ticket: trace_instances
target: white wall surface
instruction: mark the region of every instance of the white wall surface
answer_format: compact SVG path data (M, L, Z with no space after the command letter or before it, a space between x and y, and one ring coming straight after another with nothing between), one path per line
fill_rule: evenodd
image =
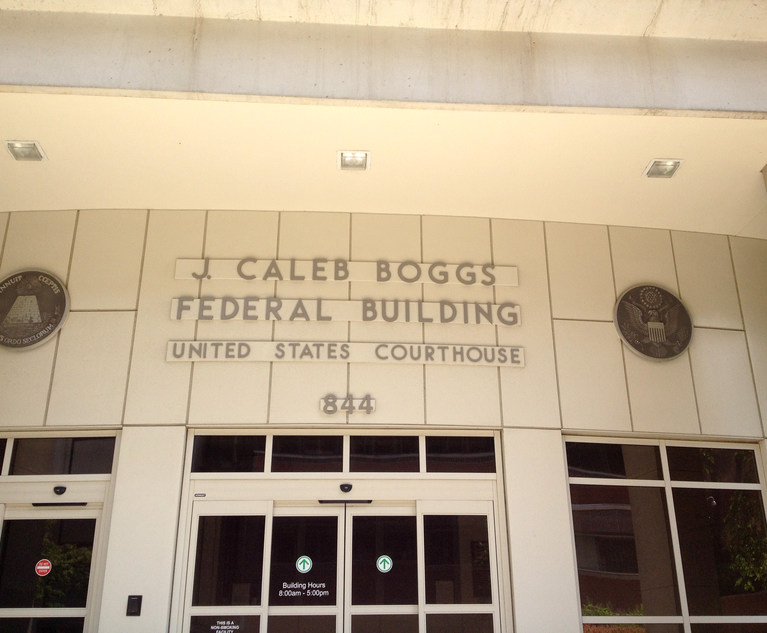
M330 213L126 210L5 214L1 274L35 266L53 272L69 283L72 309L70 319L56 339L27 352L0 350L0 376L7 387L0 403L0 426L8 428L168 425L317 424L359 422L359 418L325 417L317 402L326 393L372 393L379 408L364 424L558 428L600 432L641 432L750 438L762 436L761 411L767 390L767 311L764 285L767 251L762 241L705 234L602 226L472 218L334 214ZM273 295L285 298L371 298L511 302L521 305L521 324L515 327L452 324L258 321L179 321L170 319L170 299L181 296ZM166 363L165 352L168 340L196 338L200 340L231 339L408 342L520 345L525 348L525 368L324 363ZM182 258L240 258L248 256L305 260L320 257L355 260L486 262L519 267L519 287L290 281L175 280L175 260ZM669 362L657 363L638 356L620 342L611 319L616 296L639 282L658 284L679 295L691 314L695 331L689 351Z
M185 442L184 427L126 427L121 435L119 456L114 477L116 482L111 516L103 591L98 630L125 633L136 631L147 633L167 630L170 613L170 589L172 581ZM128 595L143 595L141 616L126 617Z
M503 432L504 461L506 465L506 480L509 536L511 551L515 630L521 633L575 633L581 630L579 620L580 608L571 528L570 507L564 456L564 448L560 434L554 431L522 429L510 429Z

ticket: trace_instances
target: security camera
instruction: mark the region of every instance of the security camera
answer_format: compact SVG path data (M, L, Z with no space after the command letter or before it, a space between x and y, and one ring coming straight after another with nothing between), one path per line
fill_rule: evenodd
M53 490L56 495L63 495L66 491L66 487L64 486L54 486Z
M340 490L345 493L347 493L351 491L353 487L351 483L344 483L340 484Z

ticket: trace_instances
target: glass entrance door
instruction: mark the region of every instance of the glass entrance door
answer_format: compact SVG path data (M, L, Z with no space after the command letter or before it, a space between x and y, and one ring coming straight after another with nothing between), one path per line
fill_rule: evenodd
M97 531L98 510L84 509L7 509L4 516L0 505L0 631L11 633L25 633L31 631L42 633L83 633L85 624L95 539Z
M284 505L267 503L196 501L188 579L187 606L184 630L193 633L236 631L242 633L445 633L469 631L476 633L499 631L496 556L491 502L327 503Z

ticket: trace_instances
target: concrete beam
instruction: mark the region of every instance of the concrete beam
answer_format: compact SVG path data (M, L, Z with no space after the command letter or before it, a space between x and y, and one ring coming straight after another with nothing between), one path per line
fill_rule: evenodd
M4 45L0 63L0 86L57 87L364 100L368 101L566 107L598 107L767 113L767 43L584 35L539 34L282 23L199 18L0 11L0 40Z

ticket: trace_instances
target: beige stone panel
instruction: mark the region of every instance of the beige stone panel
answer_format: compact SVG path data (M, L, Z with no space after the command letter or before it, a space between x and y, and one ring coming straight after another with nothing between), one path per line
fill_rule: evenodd
M47 425L121 425L126 392L131 343L135 317L135 312L76 312L70 314L66 326L62 331L55 367L47 421Z
M495 327L488 325L473 325L428 323L424 325L425 342L435 344L456 344L479 345L496 345L496 331Z
M690 354L702 432L706 434L742 437L761 437L763 433L744 332L738 331L696 328Z
M320 399L329 394L344 396L348 392L347 363L318 363L308 362L302 363L278 362L273 364L269 419L269 423L290 425L342 423L346 421L345 414L339 413L329 417L320 411Z
M419 343L423 342L423 325L415 323L397 323L375 322L366 322L362 323L350 323L350 340L362 342L390 342L397 343L402 342Z
M576 429L610 431L631 431L631 421L621 349L621 345L612 323L565 321L554 321L554 330L561 405L562 426L567 429Z
M607 227L600 226L559 223L545 223L551 293L552 314L554 318L590 320L612 320L615 295Z
M59 211L57 212L23 212L11 213L7 229L0 274L4 277L11 273L24 269L39 269L53 274L66 284L76 217L76 211Z
M182 424L186 421L191 375L191 362L165 362L168 340L193 340L195 333L195 323L191 321L177 321L169 319L171 299L180 296L197 296L199 283L194 280L174 280L176 258L200 258L202 251L205 213L195 211L151 211L142 278L125 416L125 424Z
M421 284L384 283L382 282L351 282L350 297L356 300L367 299L378 300L385 299L390 301L397 300L406 300L417 301L423 299L423 288Z
M136 310L146 225L147 210L99 211L81 211L78 220L69 283L69 291L73 310Z
M350 215L341 213L326 213L282 212L280 217L279 240L279 258L284 259L296 258L301 259L326 258L330 260L336 258L349 259L350 245Z
M508 429L503 432L503 442L508 514L508 526L514 594L516 630L537 633L576 633L580 631L580 602L577 589L575 554L573 550L572 521L568 495L567 474L561 435L558 431L546 430Z
M762 412L767 411L767 240L731 238L732 251L746 332L747 342L759 400Z
M424 216L422 220L423 224L423 261L427 263L442 261L449 263L460 263L469 262L480 265L491 261L490 221L485 218L452 217L438 216Z
M351 295L353 300L369 299L376 302L375 307L378 319L373 321L359 322L353 322L349 323L350 341L410 342L423 342L423 325L417 322L403 323L390 322L384 321L382 316L384 308L381 302L386 301L386 315L394 314L396 300L402 303L396 304L396 310L405 311L404 300L417 301L422 298L422 289L420 284L391 284L364 282L351 283Z
M8 225L11 214L7 212L0 212L0 263L2 263L3 251L4 240Z
M493 367L435 366L426 366L426 422L431 425L449 425L494 427L501 425L499 396L498 369Z
M728 240L727 236L674 231L672 237L679 280L680 297L690 314L695 327L705 327L743 329L743 327Z
M493 303L494 299L494 295L492 287L483 286L479 283L467 285L453 283L447 284L435 284L429 281L425 281L423 289L423 295L425 301L437 302L442 300L454 302L460 304L465 301L471 304L476 302L481 303ZM480 265L476 265L477 279L481 279ZM470 304L469 308L474 308Z
M2 397L0 397L0 427L7 428L44 426L53 366L57 346L55 337L34 348L26 350L15 350L0 348L0 385L2 385Z
M372 214L354 214L351 219L352 237L351 260L356 261L370 261L383 260L393 262L398 262L411 260L420 261L421 255L421 219L417 216L382 215Z
M344 322L330 321L330 322L282 321L274 321L274 341L311 341L344 342L348 340L349 323Z
M699 434L700 428L696 404L689 358L687 352L670 361L656 361L642 357L624 346L624 352L633 424L633 430L637 432Z
M238 319L239 320L225 320L197 321L197 340L248 340L267 341L272 340L273 322L260 320L255 321Z
M332 281L332 268L328 268L325 272L329 279L326 281L313 281L309 279L305 281L281 281L276 283L276 296L285 299L316 299L314 298L345 300L349 299L349 290L350 282L338 281ZM286 314L283 318L287 318Z
M357 364L350 365L350 385L349 392L356 398L369 394L376 401L376 410L369 415L358 413L349 416L349 423L371 426L410 424L424 424L424 370L422 365L373 364Z
M181 427L127 427L121 434L114 478L114 495L112 500L105 568L98 626L93 630L106 631L162 631L167 629L171 606L170 587L172 583L181 495L185 439L185 429ZM132 594L145 595L140 618L141 626L127 627L125 615L127 596Z
M497 326L498 344L524 347L526 364L524 368L502 368L500 374L504 425L535 427L559 427L561 423L558 399L545 248L543 222L494 220L492 225L494 262L498 265L517 266L519 274L519 287L499 287L495 289L496 303L509 301L520 305L520 324L516 326Z
M214 259L227 259L240 260L246 257L255 257L260 260L276 258L279 218L278 212L235 211L208 211L205 239L205 256ZM198 321L197 339L244 340L271 340L273 324L264 320L246 321L238 318L230 320ZM262 299L275 296L275 281L231 279L212 279L201 281L200 296L241 298L247 296L254 296Z
M189 415L189 424L262 424L267 422L270 375L270 364L259 362L229 362L224 361L196 363L194 367Z
M276 257L279 222L279 214L275 212L247 211L209 211L205 243L205 255L210 258L225 259L241 259L245 257L255 257L259 259L270 259Z
M678 288L670 232L662 230L621 227L610 227L609 232L617 295L621 294L632 287L641 284L650 284L662 287L678 296Z

